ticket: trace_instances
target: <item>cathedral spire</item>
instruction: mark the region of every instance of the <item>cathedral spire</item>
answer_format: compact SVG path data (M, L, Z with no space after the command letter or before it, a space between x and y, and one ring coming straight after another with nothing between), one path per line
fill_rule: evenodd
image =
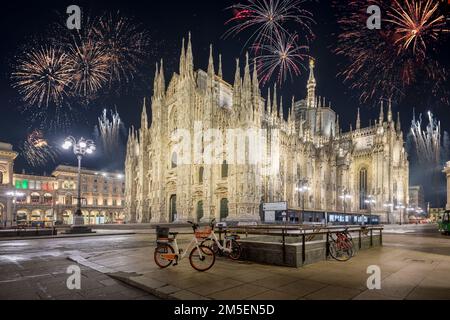
M384 104L383 100L381 100L380 113L379 118L379 122L380 126L382 126L384 121Z
M400 133L401 131L401 123L400 116L400 112L397 112L397 120L396 127L397 133Z
M156 96L158 92L159 78L159 69L158 62L156 62L155 67L155 71L153 87L153 95Z
M189 32L187 49L186 56L186 67L187 75L192 76L193 76L194 67L193 64L192 44L191 41L191 33Z
M146 99L144 96L143 102L143 106L141 116L141 130L147 129L148 127L148 122L146 106Z
M315 61L315 60L311 58L309 62L309 66L310 70L309 78L307 84L307 108L311 108L315 106L315 101L316 97L315 93L316 87L316 80L314 75Z
M294 113L295 103L295 98L296 97L292 96L291 107L289 115L290 119L293 120L295 119Z
M270 114L271 114L272 110L271 112L272 109L271 108L271 95L270 86L268 89L267 107L267 113Z
M214 77L215 73L214 68L213 49L212 44L210 44L210 50L209 57L208 68L207 72L210 77Z
M160 62L159 80L159 86L160 94L163 95L165 94L165 83L164 68L163 59L161 59Z
M275 113L276 114L278 110L277 99L277 91L276 84L274 84L273 96L272 109L272 113Z
M389 101L388 112L388 121L389 123L393 121L392 108L392 101L390 97Z
M222 56L223 55L219 54L219 64L218 75L221 79L223 78L222 63Z
M340 133L340 125L339 121L340 123L339 115L336 116L335 129L335 135L339 135Z
M235 93L236 93L240 90L241 84L240 69L239 58L237 58L236 61L236 67L235 76L234 85Z
M246 56L246 62L244 72L243 88L244 87L246 91L246 94L250 94L251 90L251 80L249 62L249 55L247 51Z
M284 120L284 116L283 105L283 99L281 96L280 102L280 106L279 115L281 120Z
M359 130L361 127L360 110L360 108L358 108L357 116L356 125L356 130Z
M252 81L253 87L256 94L256 91L259 91L259 84L257 68L256 59L254 59L253 64L253 68Z
M182 46L181 50L180 59L179 73L181 76L184 75L186 68L186 62L185 45L185 40L183 36L182 42Z

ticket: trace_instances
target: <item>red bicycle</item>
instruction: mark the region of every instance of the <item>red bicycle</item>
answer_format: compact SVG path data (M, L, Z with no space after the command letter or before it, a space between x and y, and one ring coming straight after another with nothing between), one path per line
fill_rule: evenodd
M340 232L330 233L328 237L329 237L328 246L330 256L334 259L338 261L347 261L354 256L354 246L352 238L349 232L347 227L345 230Z

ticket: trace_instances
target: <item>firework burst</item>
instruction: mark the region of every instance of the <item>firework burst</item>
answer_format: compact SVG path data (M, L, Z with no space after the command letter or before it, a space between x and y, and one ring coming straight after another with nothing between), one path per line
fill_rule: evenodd
M54 162L58 154L56 149L49 145L48 141L44 137L42 130L35 129L28 135L21 149L23 155L28 164L34 167L42 166L46 165L50 161Z
M434 118L432 113L428 111L428 124L424 131L422 128L422 115L419 116L419 120L413 119L411 126L411 135L413 139L419 160L420 163L424 165L427 164L434 164L437 166L441 161L441 128L440 123Z
M225 23L226 25L231 24L235 24L223 35L226 37L240 34L245 31L249 31L251 34L247 41L245 46L250 43L253 49L256 50L263 45L269 40L274 38L279 37L283 34L289 33L286 25L292 23L297 28L299 27L305 31L305 38L313 38L311 26L314 22L312 13L301 7L305 0L249 0L244 4L238 4L228 8L234 10L234 16Z
M13 87L17 89L25 104L22 108L26 112L33 123L39 121L44 125L50 124L56 128L64 126L73 119L77 108L88 106L91 102L106 93L111 93L112 89L119 90L122 83L129 83L138 73L138 65L153 51L149 50L150 37L147 32L138 24L131 19L121 16L118 12L114 14L106 14L100 17L86 15L82 24L83 29L69 32L64 24L58 23L52 24L51 30L45 39L46 45L36 49L30 46L26 47L26 51L17 59L11 77Z
M307 53L309 48L305 45L298 45L297 43L298 35L287 35L282 34L274 39L275 41L266 42L260 46L261 52L257 59L256 66L259 74L262 75L261 82L264 86L274 75L280 84L286 80L288 76L292 79L294 75L300 75L302 67L305 70L304 62L310 58Z
M94 98L96 93L102 88L107 81L109 76L109 63L111 60L105 49L93 40L91 39L81 39L81 43L74 43L70 50L69 59L69 64L73 67L72 82L73 93L87 100Z
M23 100L30 104L34 104L40 107L44 105L47 106L51 103L60 104L63 100L67 93L66 89L71 80L73 69L71 64L68 59L68 55L59 48L49 47L41 47L36 49L31 50L18 59L18 63L12 75L13 85L21 93Z
M440 3L435 0L424 0L420 1L410 0L405 0L402 6L398 0L394 0L394 3L389 12L387 22L391 22L395 27L395 33L399 36L395 43L399 46L399 50L406 50L412 47L413 52L425 57L427 49L427 43L433 43L439 39L443 32L450 32L446 27L446 19L444 15L439 12Z
M150 39L148 33L142 29L141 25L135 23L129 18L123 17L119 13L115 14L106 14L100 18L98 22L94 25L93 34L93 39L102 46L108 58L109 72L109 81L118 83L131 81L138 72L137 66L143 61L149 48Z
M440 122L436 119L432 113L428 112L426 115L428 122L425 127L422 118L422 113L417 121L414 115L411 125L410 131L407 138L407 147L410 154L416 156L411 159L416 159L417 166L416 170L418 175L422 175L421 179L423 184L433 186L433 192L428 195L433 198L436 204L440 203L439 187L443 181L441 180L442 176L441 171L444 164L450 155L450 151L449 136L447 132L441 130Z
M360 99L362 103L378 101L382 97L399 101L411 90L416 92L422 89L433 92L436 96L441 95L442 102L449 103L444 83L447 78L447 72L438 62L425 44L432 41L436 42L438 36L442 36L444 32L438 32L439 19L432 17L439 16L435 6L436 0L427 0L427 5L421 4L421 1L405 0L402 6L399 1L375 0L370 3L386 9L388 18L382 22L382 30L370 30L366 27L367 15L367 0L349 0L347 1L335 1L334 6L339 14L338 21L341 31L338 35L337 46L334 51L338 55L344 57L347 62L339 74L350 87L360 92ZM400 19L407 19L398 15L402 12L406 13L414 8L417 18L422 16L422 26L419 33L410 30L409 35L414 37L406 37L407 33L406 29L400 27ZM411 25L419 25L415 17L409 17ZM416 50L407 50L414 45ZM429 11L428 15L424 13L425 9Z

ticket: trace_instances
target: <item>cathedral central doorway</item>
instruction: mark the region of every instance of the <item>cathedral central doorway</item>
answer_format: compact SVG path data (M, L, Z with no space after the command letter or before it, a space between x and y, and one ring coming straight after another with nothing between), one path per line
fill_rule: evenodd
M170 209L169 207L170 213L170 222L172 222L176 221L177 217L176 199L176 195L171 195L170 200Z

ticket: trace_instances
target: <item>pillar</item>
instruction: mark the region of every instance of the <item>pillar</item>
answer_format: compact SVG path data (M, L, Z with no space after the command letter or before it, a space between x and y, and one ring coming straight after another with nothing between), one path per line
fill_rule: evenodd
M446 167L444 169L444 173L446 174L447 180L447 203L446 210L450 210L450 160L448 163L447 161Z

